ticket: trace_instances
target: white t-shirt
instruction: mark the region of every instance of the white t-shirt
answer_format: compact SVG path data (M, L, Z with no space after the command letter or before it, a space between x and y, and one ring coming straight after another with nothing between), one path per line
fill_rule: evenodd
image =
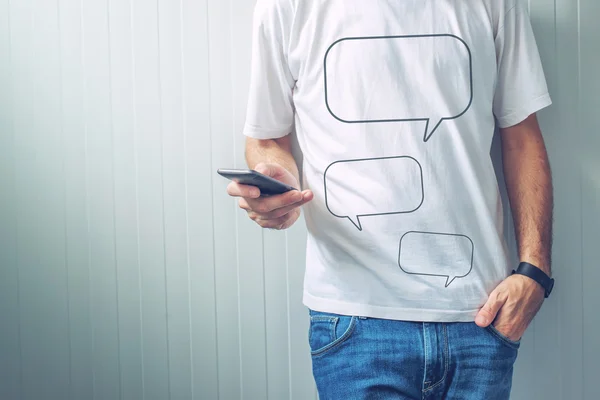
M551 103L526 7L516 0L259 0L255 10L251 82L245 135L260 139L283 138L295 129L303 155L302 187L311 189L316 196L304 209L308 231L307 260L304 289L304 304L311 309L342 314L415 321L471 321L490 293L509 274L510 268L503 232L503 211L490 151L496 120L501 128L514 125Z

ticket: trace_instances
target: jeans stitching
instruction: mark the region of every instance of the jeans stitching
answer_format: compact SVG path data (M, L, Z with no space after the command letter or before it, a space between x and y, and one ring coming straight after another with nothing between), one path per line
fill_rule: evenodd
M356 317L352 315L351 319L350 324L348 328L344 334L338 339L327 345L315 351L311 351L311 355L314 357L320 356L341 344L347 340L350 337L354 330L356 325Z
M331 322L330 339L330 343L333 343L336 339L337 341L337 326L339 322L339 318L337 318Z
M430 383L427 379L427 375L428 349L428 335L426 329L426 323L423 323L423 327L424 349L424 373L423 392L427 391L426 390L425 386Z
M447 328L445 324L443 324L444 342L444 370L442 378L437 382L428 388L423 390L424 394L425 393L439 386L445 381L449 367L448 346Z
M338 318L339 317L321 316L311 316L310 319L312 321L331 321Z

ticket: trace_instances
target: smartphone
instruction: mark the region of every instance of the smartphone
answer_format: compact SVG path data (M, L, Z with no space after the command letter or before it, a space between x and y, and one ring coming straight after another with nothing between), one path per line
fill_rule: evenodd
M253 170L243 169L220 169L216 172L222 176L238 183L258 187L262 196L266 196L282 194L292 190L298 190L293 187Z

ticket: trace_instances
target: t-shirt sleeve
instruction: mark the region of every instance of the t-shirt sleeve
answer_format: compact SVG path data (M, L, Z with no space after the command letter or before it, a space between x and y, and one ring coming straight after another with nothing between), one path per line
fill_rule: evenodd
M493 110L500 129L516 125L524 120L530 115L552 104L538 50L527 10L521 0L517 0L516 5L509 10L502 20L503 25L499 29L495 40L498 65L498 76L494 98Z
M286 31L291 24L290 7L285 0L259 0L254 11L251 70L250 86L244 133L247 136L259 139L276 139L287 135L292 132L294 121L293 92L295 81L289 68L287 58L287 44L289 37Z

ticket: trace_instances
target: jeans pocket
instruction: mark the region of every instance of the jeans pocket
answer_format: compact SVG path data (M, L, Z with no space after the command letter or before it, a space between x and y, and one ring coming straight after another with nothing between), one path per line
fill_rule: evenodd
M351 335L356 325L356 317L311 311L310 319L309 338L309 343L312 357L322 355L346 341Z
M496 338L504 344L514 349L518 349L520 346L520 340L515 341L509 338L496 329L491 323L487 328L488 332L490 333Z

